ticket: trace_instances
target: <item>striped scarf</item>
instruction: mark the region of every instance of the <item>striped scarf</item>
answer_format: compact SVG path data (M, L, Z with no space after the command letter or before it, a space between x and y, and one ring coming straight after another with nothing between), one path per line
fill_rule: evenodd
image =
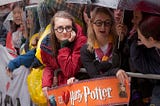
M97 41L95 41L94 46L95 53L96 53L100 61L108 61L110 56L111 56L113 46L111 41L110 43L109 41L108 46L106 50L106 53L104 54L99 45Z

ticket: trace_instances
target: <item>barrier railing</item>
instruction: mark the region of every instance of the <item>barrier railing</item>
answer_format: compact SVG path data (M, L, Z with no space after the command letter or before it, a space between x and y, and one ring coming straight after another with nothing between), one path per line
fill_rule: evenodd
M152 74L146 74L140 73L130 72L126 72L128 76L133 77L140 78L153 79L160 79L160 75ZM81 68L80 71L81 72L87 73L86 69L85 68Z
M139 73L129 72L125 72L131 77L143 78L152 79L160 79L160 75L152 74L145 74Z

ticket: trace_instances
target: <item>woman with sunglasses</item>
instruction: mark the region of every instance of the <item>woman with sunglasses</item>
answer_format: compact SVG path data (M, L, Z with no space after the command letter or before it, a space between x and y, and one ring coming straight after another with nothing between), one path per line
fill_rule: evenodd
M128 77L125 72L125 71L119 68L118 67L118 66L113 64L113 60L112 55L113 57L113 51L115 47L116 49L116 43L117 37L115 33L116 31L114 27L114 21L112 13L106 8L100 7L96 7L92 12L90 22L88 25L88 37L87 44L82 47L81 50L81 58L84 68L86 68L86 69L88 73L91 78L98 77L104 75L115 75L119 78L122 83L126 80L124 79L128 79ZM114 57L117 62L119 62L119 58Z
M46 92L48 88L52 87L54 81L55 83L56 81L56 80L52 78L58 73L58 79L57 77L58 82L58 86L66 83L68 78L75 76L78 72L79 71L82 64L81 65L80 58L80 49L82 46L82 45L86 43L86 35L85 37L82 31L82 28L74 22L74 18L68 13L64 11L58 11L54 16L51 21L51 33L44 38L41 44L41 53L42 61L45 66L43 73L42 81L42 85L44 93L47 97L47 92ZM57 69L62 69L56 73L56 71Z

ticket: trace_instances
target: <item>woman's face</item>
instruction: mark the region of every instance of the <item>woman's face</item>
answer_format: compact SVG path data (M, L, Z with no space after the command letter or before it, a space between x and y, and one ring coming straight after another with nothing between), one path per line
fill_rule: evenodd
M31 10L28 10L27 13L27 21L26 19L27 24L27 28L33 28L33 14Z
M20 25L22 23L23 13L23 12L22 8L18 7L15 7L13 10L13 21L18 25Z
M142 19L142 15L140 11L133 11L133 16L132 23L133 23L135 28L137 28L137 27L139 23Z
M108 37L111 30L111 26L112 22L111 24L111 18L109 17L110 16L103 13L97 13L93 22L93 29L95 33L97 40L100 38L101 40L101 38L104 39L105 38L106 39Z
M69 39L71 37L71 33L73 26L72 25L72 21L69 19L65 18L55 17L55 21L54 19L55 24L54 28L55 32L55 34L57 38L59 41L63 41Z
M123 17L123 10L117 9L115 10L114 11L114 19L116 24L118 24L122 22L123 20L122 21Z
M138 34L138 38L140 41L139 40L140 43L138 44L143 44L144 45L148 48L150 48L154 47L156 41L152 39L151 40L151 36L150 38L145 38L144 35L142 35L141 31L138 29L137 28Z

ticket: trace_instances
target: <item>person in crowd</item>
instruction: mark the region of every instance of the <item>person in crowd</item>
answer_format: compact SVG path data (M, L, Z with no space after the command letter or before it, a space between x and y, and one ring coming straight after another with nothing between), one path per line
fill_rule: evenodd
M114 9L113 11L114 15L114 18L116 30L119 37L120 42L121 41L125 39L125 37L128 33L127 34L128 30L128 26L124 24L127 24L123 21L126 21L124 20L125 18L124 13L125 15L125 10L118 9Z
M140 22L137 31L138 29L138 40L132 43L131 48L131 59L133 62L133 66L134 64L135 69L142 73L155 74L160 74L159 69L160 71L160 42L159 44L160 38L159 34L160 28L159 30L160 20L160 16L156 16L152 15L147 17L146 17ZM160 89L159 82L160 81L157 81L152 93L152 95L151 104L156 106L160 106L160 102L159 100L160 96L160 92L159 87ZM150 27L151 26L153 27Z
M133 20L132 18L133 27L128 37L127 42L131 51L130 52L130 59L129 57L130 64L130 68L132 72L141 72L144 70L138 70L134 64L135 64L135 61L133 61L131 54L133 54L131 48L132 50L132 44L133 46L134 42L137 42L138 38L137 29L140 22L141 21L143 21L145 17L152 16L154 12L155 15L156 14L160 13L159 9L160 8L155 5L149 2L145 1L138 2L133 12ZM136 78L132 78L132 89L131 102L131 106L135 106L138 104L142 104L140 105L144 106L150 102L150 97L152 92L153 86L153 84L151 80ZM139 66L142 67L144 66ZM136 103L137 101L137 104Z
M39 58L36 57L35 54L38 50L40 53L39 49L36 49L39 47L37 43L39 43L40 45L41 41L37 38L41 37L41 40L45 35L46 37L46 34L50 33L50 25L48 25L50 21L52 15L53 18L54 13L56 12L51 9L53 8L47 8L47 7L44 3L44 2L39 4L38 9L39 10L41 9L42 11L36 11L37 7L31 6L27 6L26 8L26 12L27 16L26 19L26 23L28 35L28 39L29 47L25 44L23 51L24 51L22 54L11 60L10 61L7 66L7 72L9 76L12 80L14 77L13 77L16 72L16 70L23 71L21 72L25 71L21 68L24 66L26 67L27 71L31 71L34 72L35 70L39 70L39 71L43 70L43 64L40 63ZM28 87L30 95L33 101L37 103L39 101L34 101L34 97L32 94L32 92L38 92L37 94L38 98L36 99L42 99L38 96L42 97L42 88L38 90L41 90L41 92L35 91L34 89L30 88L29 87L35 82L29 82L30 80L34 80L34 78L32 78L28 77L27 80ZM37 17L37 12L41 14L41 12L43 12L47 15L45 17L41 17L41 22L40 20L42 27L41 25L42 29L39 33L39 25L38 18L36 18L41 16L42 15L38 16ZM34 87L38 88L40 88L35 85ZM42 83L41 81L40 79L40 83ZM20 69L22 69L23 70L18 70ZM27 47L27 49L25 48ZM38 78L37 76L36 78Z
M143 1L137 3L135 8L133 12L133 18L132 20L133 26L128 36L124 34L128 34L128 33L126 33L122 34L124 37L123 36L120 38L123 38L121 42L123 46L123 48L119 49L118 53L121 50L124 55L126 57L121 60L126 61L125 64L125 66L129 66L129 68L127 68L133 72L137 72L138 70L135 69L131 61L130 60L130 47L134 40L137 40L137 32L136 30L139 23L139 22L144 19L142 18L149 15L150 14L146 12L153 12L153 13L159 10L154 8L158 6L154 6L150 3ZM148 92L152 90L152 83L148 82L148 80L132 78L131 87L131 96L130 105L132 106L136 106L137 104L143 106L149 101L148 97L150 96L150 92ZM122 30L122 26L115 27L117 28L115 29ZM118 35L121 35L121 32L120 30L120 34L119 32ZM127 26L129 25L127 24L126 24ZM145 91L144 89L145 87ZM125 19L124 20L125 22ZM129 28L130 30L130 27Z
M41 28L44 29L44 27L47 27L46 30L45 29L44 34L42 30L42 35L39 35L38 30L39 28L38 19L35 17L37 17L36 13L37 14L35 9L37 8L35 7L30 7L30 9L25 9L28 11L27 14L27 23L26 21L27 25L26 24L27 28L28 29L32 29L32 30L29 30L28 31L29 36L34 36L30 39L29 46L29 52L28 50L27 52L28 48L24 47L24 52L26 52L24 55L23 53L20 55L16 57L18 58L15 58L8 63L7 68L7 73L11 73L15 70L14 69L18 68L22 65L23 65L28 68L37 67L43 64L39 64L41 63L38 61L42 59L34 55L38 52L40 52L40 47L38 46L40 45L41 41L46 35L46 33L50 33L50 28L48 28L47 26L49 23L50 15L54 15L55 11L52 10L52 8L47 8L46 4L43 4L46 2L42 2L38 7L37 11L39 16L38 17L42 16L40 15L42 11L40 11L38 10L43 10L43 12L45 12L47 16L44 18L42 17L40 18L42 22L41 23L40 25L42 25ZM43 36L44 37L40 37L40 40L36 39L37 35L39 36ZM46 20L44 19L48 19L48 20L43 22L43 20ZM35 34L33 35L31 35L29 34ZM38 43L39 43L39 45L37 44ZM37 20L35 20L36 18ZM34 31L33 28L34 29L35 29ZM32 12L34 13L31 13ZM47 17L48 15L48 18ZM41 34L41 31L40 32ZM35 36L34 35L36 36L34 37Z
M41 44L41 55L42 61L45 66L43 73L42 81L42 85L44 93L47 97L47 91L49 87L50 89L55 81L57 80L53 79L54 75L58 73L58 80L57 85L60 86L58 85L66 84L67 80L68 79L76 75L80 69L81 65L82 65L80 59L80 49L86 42L86 37L83 33L82 29L79 25L75 23L74 18L68 13L64 11L58 11L54 16L52 19L51 24L51 33L44 38ZM62 70L61 71L56 73L57 68L58 69Z
M117 37L115 28L114 27L114 19L112 13L106 8L100 7L96 7L92 12L90 22L88 28L88 37L87 44L82 47L81 50L81 58L84 68L86 68L86 69L88 73L91 78L98 77L105 75L106 75L110 76L115 75L119 78L120 82L124 84L127 78L128 82L129 81L128 77L123 69L117 68L119 64L117 64L117 63L113 65L113 61L119 58L114 59L113 52L114 48L116 48L116 41Z
M25 21L23 20L25 20L24 11L24 6L23 2L15 2L12 7L11 18L12 18L14 19L9 21L10 23L9 22L10 26L9 31L7 34L6 42L6 46L11 54L13 54L13 56L16 56L20 54L20 49L21 45L25 42L25 40L27 37L25 25Z
M49 4L45 1L44 1L40 3L37 7L38 14L40 26L41 29L39 30L43 32L47 26L48 25L50 24L51 19L55 13L56 11L56 10L53 6L49 6Z
M32 49L36 48L36 46L40 37L40 33L39 33L40 31L40 27L38 15L37 10L37 6L27 6L26 9L26 23L27 37L25 42L21 48L21 54L23 54L28 51Z
M115 23L123 23L124 13L124 11L120 9L115 9L113 10L114 14L114 19Z
M54 8L58 11L63 11L64 10L68 12L74 16L76 22L80 24L81 24L82 20L82 15L83 5L81 4L68 3L64 0L57 0L59 1L55 0L46 0L47 3L49 7L53 7Z
M31 64L34 63L39 62L36 64L42 65L38 63L40 62L35 58L36 48L38 41L40 35L38 33L40 29L39 21L37 17L37 8L35 7L27 7L26 10L27 17L26 18L27 35L27 37L23 47L21 47L21 55L20 55L13 59L9 61L7 68L7 73L13 72L14 70L14 69L18 68L22 65L26 66L28 68L32 67Z
M122 35L122 37L123 37L122 33L123 34L125 35L127 33L127 29L126 26L121 23L120 22L119 20L123 18L123 11L119 9L115 10L114 11L114 19L115 25L117 28L117 30L120 30L116 32L121 32L121 33L120 37ZM89 26L90 20L89 22L90 18L86 12L86 9L85 9L83 14L85 22L86 22L87 26ZM68 84L72 84L75 80L76 81L80 79L75 79L75 77L68 79L67 83L68 81ZM90 17L92 13L93 15L93 12L94 8L98 8L98 6L91 6L93 7L89 7L91 8L90 11ZM87 8L86 6L85 8ZM99 8L101 8L100 6ZM124 39L120 39L122 40ZM116 51L115 49L114 51ZM117 59L116 61L118 61ZM126 64L125 65L126 67ZM116 66L117 68L117 65Z
M158 33L159 35L158 29L158 25L156 24L160 24L158 22L158 20L156 20L154 24L152 24L153 22L152 23L149 21L153 21L153 19L157 19L160 18L158 17L155 18L146 20L143 20L142 21L139 25L138 32L138 41L136 41L132 44L131 49L131 55L134 66L137 70L141 70L142 73L149 73L156 74L160 74L159 69L158 71L159 67L160 69L159 62L157 59L159 56L159 52L158 47L155 46L158 46L159 42L158 43L159 38ZM154 59L155 57L155 61L151 62L152 61L144 61L143 63L143 58L141 57L144 57L144 59L148 58L148 60L151 60L153 55ZM154 53L158 54L156 56L151 54L150 55L149 51L151 52L152 50L153 48L153 53ZM155 30L154 32L152 28L148 28L149 25L153 25L154 29ZM155 41L151 44L148 42L146 42L151 40L152 42L152 40ZM151 48L152 49L147 49L143 46L139 46L141 45L145 45L147 48ZM144 53L140 52L140 50L143 51L148 50ZM149 55L151 56L147 56L145 58L145 54L146 52L146 56L149 53ZM144 23L142 24L143 21L146 23ZM144 63L147 62L146 64ZM157 30L156 28L157 26ZM140 57L137 57L138 56ZM153 63L154 62L156 63Z
M0 14L0 44L4 46L5 46L6 42L6 38L7 32L6 28L3 26L3 23L6 17L11 10L10 5L11 4L8 4L0 6L0 11L1 9Z

